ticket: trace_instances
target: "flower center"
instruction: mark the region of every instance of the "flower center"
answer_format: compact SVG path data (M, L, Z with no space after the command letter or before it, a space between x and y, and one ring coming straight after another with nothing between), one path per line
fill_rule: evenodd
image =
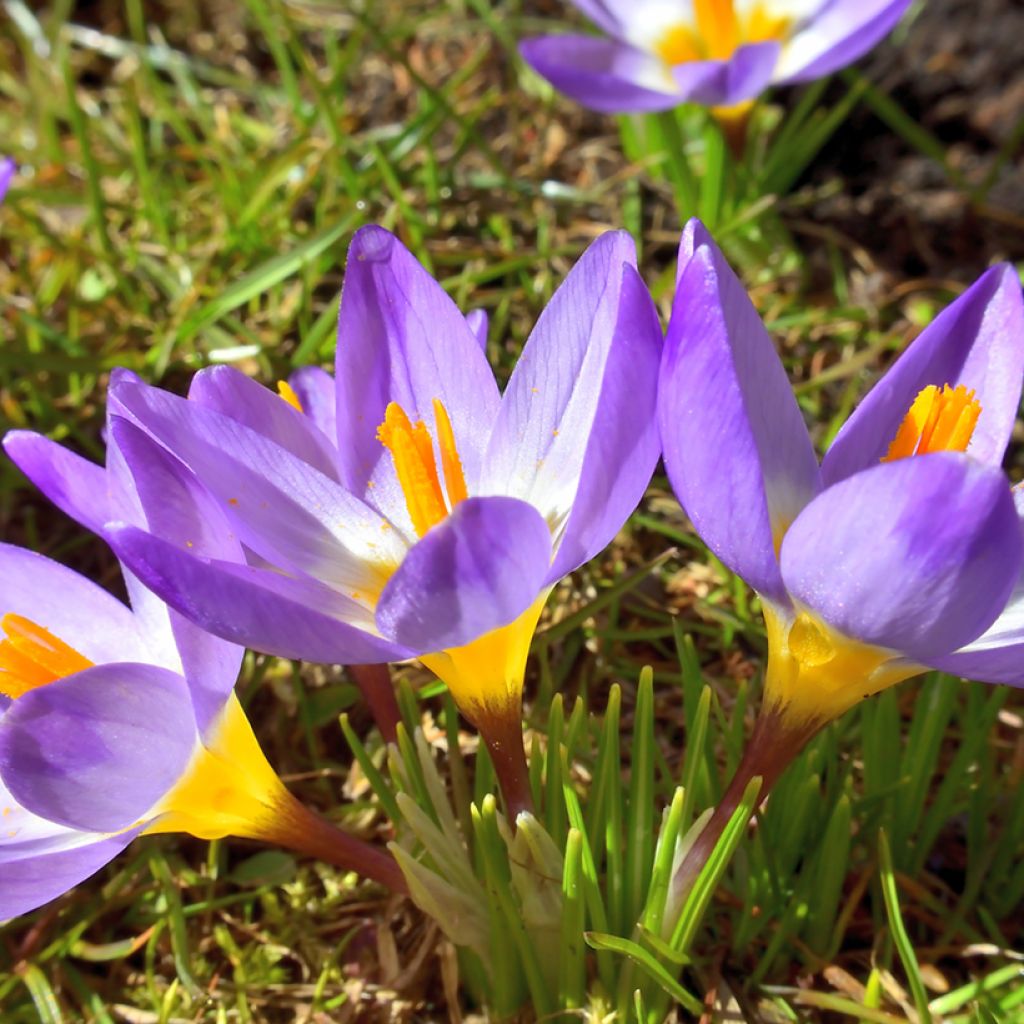
M765 682L765 699L768 704L777 707L787 721L825 723L838 717L860 700L923 671L922 667L900 656L897 652L866 644L843 635L806 610L798 610L794 616L778 610L765 602L764 611L769 643L769 656Z
M450 419L442 402L434 398L433 405L437 444L440 453L441 469L439 474L432 435L422 420L413 423L399 404L392 401L386 408L384 422L378 427L377 438L390 452L413 526L420 537L444 519L457 503L466 499L467 491L461 460L459 456ZM441 477L443 473L444 487L442 491Z
M947 384L940 388L932 384L919 392L899 428L882 462L890 462L912 456L942 451L966 451L983 408L975 397L975 392L962 385L951 387Z
M27 618L10 612L0 619L0 628L7 637L0 642L0 694L14 700L32 690L93 666L92 662L44 628Z
M693 23L680 22L669 27L654 45L654 52L670 66L705 59L728 59L740 45L785 38L792 19L785 15L771 13L766 4L757 2L744 12L737 12L734 0L694 0Z

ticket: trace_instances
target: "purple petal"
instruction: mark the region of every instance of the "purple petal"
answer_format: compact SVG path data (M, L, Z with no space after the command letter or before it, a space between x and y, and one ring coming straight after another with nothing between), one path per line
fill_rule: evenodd
M2 158L0 161L0 203L3 199L16 172L16 163L10 158Z
M479 346L486 356L489 319L487 311L483 309L470 310L466 315L466 322L471 331L477 339Z
M455 304L398 239L380 227L370 226L355 233L349 252L340 309L336 366L338 438L343 484L412 532L404 498L389 454L376 436L389 402L398 402L413 421L422 420L433 430L433 400L441 400L449 415L471 494L478 479L481 459L499 403L499 394L492 372L477 340Z
M74 520L93 532L98 532L110 516L108 483L104 469L37 433L19 430L10 432L3 438L3 447L9 456L29 479L56 505Z
M0 722L0 776L18 803L33 813L69 827L91 831L115 832L137 823L183 774L198 740L189 692L182 676L148 665L124 663L98 666L27 692L12 704Z
M566 95L591 109L608 113L625 113L664 110L677 106L685 99L678 91L666 64L649 53L622 42L589 36L567 34L527 38L519 44L520 55L533 69Z
M406 552L405 540L378 513L328 477L261 434L220 413L155 388L135 385L118 388L118 399L150 433L182 460L217 500L241 542L272 564L300 571L346 590L371 590L378 587Z
M377 621L382 633L423 654L466 644L479 636L514 620L537 599L543 588L551 556L550 530L538 511L526 503L509 497L473 498L459 503L449 517L429 531L412 549L384 590L377 606Z
M93 837L84 845L70 849L35 855L3 863L3 881L0 887L0 921L13 918L42 906L61 895L92 875L120 853L139 834L137 829L111 837Z
M760 593L784 607L788 602L777 565L776 545L790 523L818 490L818 467L807 431L779 358L747 294L718 249L710 242L695 251L677 288L659 381L658 414L667 472L674 489L700 535L716 555Z
M619 36L622 32L624 23L628 23L630 11L617 9L625 6L621 0L572 0L573 4L596 25L612 36Z
M134 424L114 416L110 429L112 447L122 454L133 474L146 525L154 533L169 543L187 547L199 557L244 563L242 549L220 509L184 466ZM190 689L200 730L204 732L221 710L236 681L244 652L242 648L211 635L172 610L167 609L162 613L169 616L169 627Z
M278 572L201 559L136 528L113 525L107 530L116 553L147 585L184 616L215 635L281 657L339 664L397 661L412 657L415 653L375 636L372 612L347 596L309 579L291 579Z
M975 639L991 624L1005 605L1023 563L1021 532L1005 475L958 453L934 453L875 466L828 488L805 509L787 533L781 549L782 575L791 594L839 631L858 640L905 653L917 661L932 661Z
M687 267L694 253L702 246L709 246L716 250L716 243L708 230L698 218L693 217L688 220L683 230L677 254L676 277L676 287L678 288Z
M0 617L11 612L26 617L49 631L94 663L131 660L147 661L147 650L130 610L105 590L64 566L41 555L13 545L0 544Z
M686 62L672 67L672 75L681 100L712 106L730 106L754 99L770 85L780 54L779 42L767 41L738 47L728 59Z
M549 571L552 582L588 559L608 543L637 504L652 474L659 449L653 412L662 335L652 301L636 273L634 243L625 232L608 233L589 247L544 309L509 382L488 448L481 492L517 497L537 507L556 537L556 557Z
M776 81L790 83L807 81L827 75L853 62L873 47L893 29L909 5L911 0L832 0L821 5L819 13L811 17L798 29L785 46L776 72Z
M982 409L968 452L972 457L996 467L1001 463L1019 406L1024 365L1024 308L1020 283L1013 268L1006 264L990 269L943 312L916 338L861 402L839 432L822 462L823 479L832 484L882 460L919 391L930 385L963 385L975 391Z
M229 365L204 369L194 377L189 390L189 400L220 412L268 438L331 479L338 480L337 455L332 442L320 430L314 429L314 423L277 394Z
M333 377L320 367L308 366L296 370L289 378L288 382L295 392L305 413L325 436L333 447L336 443L337 432L336 411L336 389Z

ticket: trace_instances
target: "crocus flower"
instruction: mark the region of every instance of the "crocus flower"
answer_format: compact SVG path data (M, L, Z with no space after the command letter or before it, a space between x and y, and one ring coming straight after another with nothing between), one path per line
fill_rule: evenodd
M561 91L589 108L614 114L668 109L687 101L715 107L731 107L754 99L770 85L797 83L825 76L861 57L896 25L910 0L572 0L608 37L568 34L544 36L524 40L519 49L527 62Z
M202 730L181 662L161 657L173 648L146 622L98 586L56 562L12 545L0 546L0 784L0 920L22 914L53 899L99 869L138 835L182 831L203 838L242 836L296 848L363 870L358 841L340 835L294 801L267 763L237 700L228 689L221 712ZM207 685L234 683L221 675L223 662L209 659ZM385 880L402 885L388 857L378 853ZM343 857L345 853L357 854L354 865Z
M378 663L418 657L443 680L492 748L511 810L529 804L521 737L521 694L528 647L546 597L556 581L603 549L637 505L659 455L653 405L662 335L651 300L636 271L634 244L624 232L607 234L589 248L544 310L502 397L482 349L480 317L471 326L441 288L394 236L370 226L353 237L342 296L335 380L319 370L302 371L275 393L228 367L198 373L187 400L123 376L110 388L115 423L134 421L183 461L208 490L251 556L247 567L225 561L133 525L108 530L120 557L171 606L215 634L275 655L332 663Z
M0 904L0 920L19 914L50 900L97 870L140 833L184 831L205 839L234 835L290 847L403 889L400 873L388 855L334 828L303 807L285 790L263 755L233 690L243 651L238 646L209 635L169 609L127 572L131 610L89 580L44 557L10 545L0 545ZM241 549L218 510L177 461L131 424L120 424L104 470L38 436L23 431L7 436L7 448L77 520L95 526L114 514L149 527L229 562L241 558ZM137 480L128 470L126 452L147 469Z
M1024 684L1024 598L1022 526L1009 483L1000 466L1018 408L1024 364L1024 309L1018 277L1008 264L991 268L927 327L876 384L838 433L820 466L781 363L744 289L703 227L691 221L682 238L676 294L660 376L659 421L668 476L696 529L715 554L759 593L767 626L769 650L762 715L742 774L765 776L766 787L810 735L863 698L932 667L990 682Z

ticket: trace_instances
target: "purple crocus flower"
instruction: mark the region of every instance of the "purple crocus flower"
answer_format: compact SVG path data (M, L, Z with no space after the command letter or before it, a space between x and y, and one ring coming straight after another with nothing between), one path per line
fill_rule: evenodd
M891 31L909 5L909 0L572 0L608 37L566 34L525 39L519 49L527 62L561 91L586 106L604 112L623 113L665 110L687 101L715 107L729 107L753 100L770 85L797 83L825 76L859 58Z
M662 337L652 302L636 271L634 244L624 232L606 234L588 249L544 310L502 397L480 343L486 326L478 315L469 323L438 284L390 232L368 226L352 239L341 305L335 381L316 368L300 371L276 394L228 367L198 373L186 400L122 375L111 387L112 433L134 421L183 461L208 490L249 555L247 566L175 542L157 529L123 525L108 531L121 558L172 607L214 634L275 655L332 663L378 663L418 657L443 680L504 765L504 789L513 810L529 803L521 743L521 690L529 643L547 595L558 580L603 549L635 507L651 476L659 451L653 405Z
M126 571L131 609L88 580L54 561L11 545L0 547L0 920L20 914L50 900L97 870L141 833L184 831L205 839L236 835L285 846L360 872L400 890L405 886L395 864L388 855L334 828L303 807L285 790L263 755L233 690L243 651L234 644L209 635L170 609ZM225 561L241 561L241 548L220 512L179 462L133 425L122 422L109 446L105 471L34 433L14 432L5 441L8 450L64 509L85 525L98 529L112 516L160 530L162 535Z
M1022 525L1008 481L1000 466L1019 405L1024 367L1024 309L1018 277L1008 264L992 268L934 320L896 361L841 428L820 466L781 363L743 287L702 225L692 220L682 236L676 294L659 381L659 421L669 479L698 532L719 558L759 592L767 625L769 649L762 714L725 810L754 774L764 777L764 791L809 736L861 699L932 667L991 682L1024 684L1024 598Z
M208 659L206 687L221 685L225 689L223 710L203 728L197 714L188 680L170 637L90 581L44 556L0 543L0 764L0 920L11 918L46 903L97 871L140 834L184 831L205 839L236 835L293 847L365 871L360 843L333 830L293 800L266 761L232 689L235 675L224 676L227 659ZM402 883L387 855L373 851L370 862L383 868L381 880Z

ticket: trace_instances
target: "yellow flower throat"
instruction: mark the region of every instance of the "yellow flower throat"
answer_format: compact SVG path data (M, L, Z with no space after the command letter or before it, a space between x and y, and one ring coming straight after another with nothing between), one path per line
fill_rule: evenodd
M740 45L784 39L792 20L788 16L770 13L770 4L757 3L745 14L738 13L733 0L693 0L693 22L679 22L669 27L655 43L654 52L670 66L708 59L728 59Z
M845 712L859 700L924 671L923 667L903 657L900 653L861 642L841 634L807 610L798 609L795 615L781 611L766 602L764 608L769 644L769 660L766 675L766 702L779 708L791 722L829 722ZM938 387L929 385L917 395L881 461L886 462L941 451L966 451L982 410L974 392L963 385Z

